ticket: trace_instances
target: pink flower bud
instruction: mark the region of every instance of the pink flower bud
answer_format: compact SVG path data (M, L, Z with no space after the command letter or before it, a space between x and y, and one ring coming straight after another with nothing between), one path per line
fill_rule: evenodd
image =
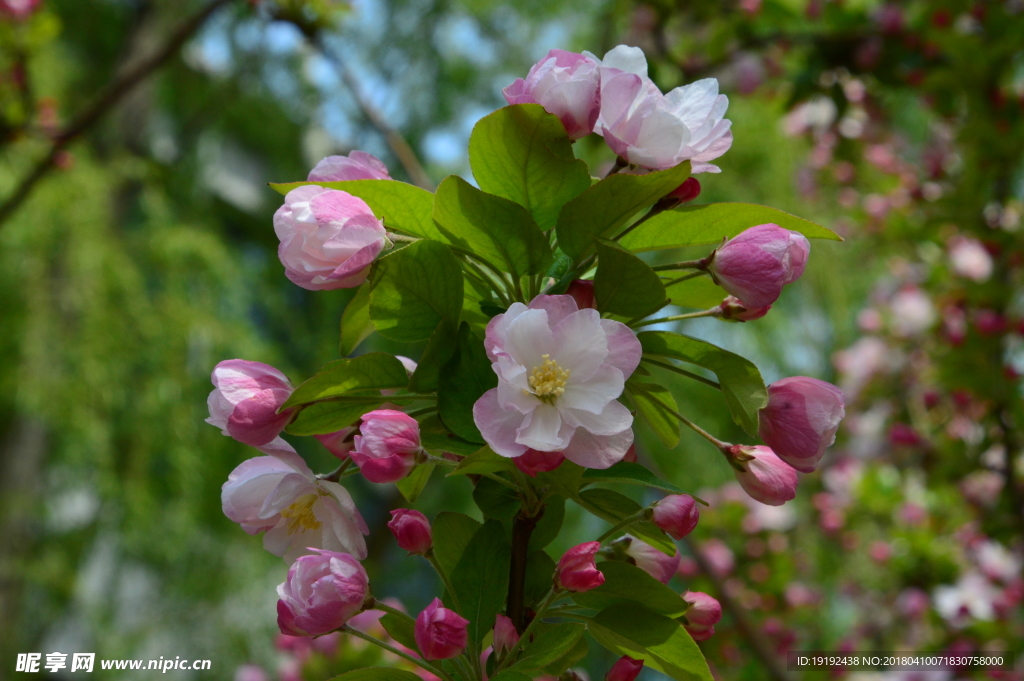
M405 477L415 465L416 455L422 450L420 442L419 425L415 419L400 411L381 409L363 415L359 434L354 437L355 446L349 455L366 478L372 482L381 483L394 482Z
M669 495L654 505L652 519L654 523L672 537L678 540L689 534L697 526L699 519L699 513L696 502L689 494Z
M326 634L341 627L353 616L363 609L368 596L368 577L360 563L349 554L311 548L317 555L300 556L289 569L287 580L278 587L278 624L282 633L294 636L316 636Z
M278 254L289 280L301 287L311 290L322 290L357 287L366 279L369 267L387 243L385 228L363 200L342 191L326 189L315 185L303 185L286 194L284 205L274 214L274 230L280 242Z
M235 359L220 362L214 369L211 378L215 388L209 395L208 404L210 415L206 422L221 428L223 433L241 442L257 447L267 444L276 438L292 418L295 409L289 409L279 414L278 410L293 392L293 387L286 376L272 366L258 362Z
M724 320L741 322L752 321L765 316L770 310L772 306L768 305L764 307L754 308L749 308L742 303L739 299L731 295L725 298L720 305L720 318Z
M420 555L427 553L432 547L431 527L426 517L419 511L407 509L391 510L392 519L387 525L395 537L399 547L407 551L411 554Z
M440 599L436 598L416 617L415 628L415 638L417 646L424 659L429 660L449 659L462 653L467 644L467 626L469 622L452 610L444 608Z
M627 451L622 460L628 462L636 463L638 460L637 456L635 443L630 445L629 449Z
M551 471L557 469L565 459L561 451L550 452L528 449L525 453L520 456L513 458L512 461L517 468L531 477L535 477L538 473Z
M594 281L578 279L572 282L566 290L566 294L572 296L575 301L579 309L596 308L596 302L594 290Z
M530 69L526 79L518 79L502 91L510 105L531 103L540 104L547 111L559 117L570 138L576 140L592 133L600 111L599 83L600 77L597 62L587 56L562 50L553 49Z
M358 431L353 427L348 427L332 433L316 435L312 436L316 439L337 458L344 461L349 458L349 454L354 446L354 434Z
M605 576L597 569L594 561L597 552L600 548L600 542L594 541L581 544L571 548L560 559L557 568L557 583L563 589L576 592L588 591L599 586L605 582Z
M505 615L498 613L496 618L493 635L493 647L496 654L501 654L512 649L518 643L520 636L511 619Z
M706 640L714 634L714 625L720 621L722 612L720 603L714 598L703 592L687 591L682 597L690 606L685 615L687 622L685 627L695 641L701 641Z
M237 666L234 673L233 681L270 681L270 678L261 666L249 664Z
M763 308L775 302L781 293L782 287L796 280L802 275L810 249L810 242L800 233L784 229L774 224L765 224L753 227L730 239L712 254L708 269L717 283L729 293L737 298L748 308Z
M759 446L734 445L729 447L727 453L736 471L736 477L741 486L751 498L768 505L777 506L795 498L798 479L796 471L776 455L769 447Z
M658 549L626 533L622 538L615 541L614 545L621 548L626 556L637 566L662 583L667 583L677 571L680 561L680 556L677 550L673 556L667 555Z
M701 186L698 178L690 177L685 180L681 185L667 195L675 199L680 203L686 203L697 198L701 192Z
M775 382L768 389L769 402L761 411L759 433L763 441L785 462L801 472L812 472L828 446L833 444L839 424L845 415L843 392L834 385L814 378L804 377L788 377Z
M307 179L311 182L345 181L374 179L387 180L391 179L385 164L369 153L357 150L352 152L347 156L339 155L329 156L321 160L310 172Z
M637 660L627 656L621 656L610 669L605 677L605 681L634 681L640 673L644 665L642 660Z

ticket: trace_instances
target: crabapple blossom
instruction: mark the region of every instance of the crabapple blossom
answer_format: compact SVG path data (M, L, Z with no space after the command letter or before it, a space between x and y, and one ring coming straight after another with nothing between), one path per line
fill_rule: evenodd
M606 577L595 567L595 557L600 547L600 542L593 541L577 545L569 549L559 560L556 571L556 579L559 587L566 590L576 592L588 591L599 586L604 583Z
M378 179L383 180L391 179L385 164L374 156L366 152L355 150L346 156L342 155L329 156L321 160L308 174L307 180L311 182L322 182Z
M660 528L676 540L681 539L690 533L697 526L699 519L699 513L696 502L693 497L687 494L669 495L658 502L653 507L652 521Z
M689 177L674 190L667 195L680 203L686 203L697 198L701 192L701 186L699 180L693 177Z
M620 45L607 53L601 63L601 112L595 130L604 137L610 148L631 164L653 170L666 169L690 159L693 173L720 172L720 168L708 162L727 152L732 143L731 122L724 117L728 104L727 96L718 94L718 81L712 78L703 79L663 94L647 76L647 60L639 48Z
M411 554L421 555L427 553L432 547L432 537L430 524L426 517L419 511L407 509L397 509L391 511L392 520L388 522L388 527L394 535L399 547L407 551Z
M500 613L496 615L493 636L493 645L495 653L499 655L510 650L518 643L520 636L511 619L505 615Z
M597 61L588 56L557 49L553 49L530 69L526 79L518 79L502 90L505 98L510 105L532 103L541 105L548 112L558 116L571 139L576 140L592 133L600 111L600 75Z
M561 452L547 452L529 449L523 455L513 458L513 462L518 469L531 477L535 477L538 473L551 471L557 469L565 459Z
M274 214L274 230L281 243L277 252L290 281L309 290L322 290L357 287L366 279L369 267L388 242L384 227L364 201L343 191L333 190L313 185L304 185L292 190L286 195L284 204Z
M674 555L670 556L656 548L626 533L622 538L613 542L613 546L621 550L630 561L659 581L666 584L674 575L679 567L680 556L677 550Z
M690 606L685 615L687 622L685 628L695 641L701 641L706 640L714 634L714 625L720 621L722 614L721 605L716 599L703 592L688 591L681 596Z
M468 637L467 626L469 622L454 611L443 607L441 600L436 597L416 618L414 631L416 643L425 660L449 659L462 653L466 646Z
M770 223L752 227L727 241L712 253L706 266L715 281L748 308L761 308L769 306L777 300L784 285L797 280L803 273L810 250L810 243L804 235Z
M788 377L775 382L768 389L768 405L760 411L759 435L778 457L797 470L806 473L812 472L828 446L834 443L839 424L845 415L843 391L831 384L811 377Z
M768 505L777 506L795 498L798 479L796 470L779 458L769 447L759 446L732 445L725 451L735 469L736 478L746 493L755 500Z
M579 309L592 308L596 308L596 300L593 280L584 280L578 279L571 282L566 291L566 295L572 296L575 301Z
M339 628L365 607L368 596L368 577L361 564L352 555L321 549L310 549L317 553L299 557L289 569L286 581L278 586L278 624L282 633L293 636L317 636L329 633Z
M209 418L205 421L220 428L222 433L251 446L259 447L273 441L290 421L295 409L288 409L278 414L278 410L290 396L294 389L288 378L274 367L258 362L234 359L220 362L213 370L211 380L215 388L208 397Z
M318 479L298 454L283 440L279 438L261 449L270 456L256 457L243 462L232 471L222 489L222 507L226 516L238 524L251 536L265 530L264 548L290 562L308 552L307 546L348 553L359 559L366 558L367 550L363 536L369 532L348 491L337 483Z
M366 478L372 482L381 483L394 482L405 477L416 464L416 457L422 450L419 433L419 425L417 421L403 412L387 409L379 409L363 415L359 435L354 436L354 447L350 453L352 459Z
M570 461L589 468L606 468L621 460L633 441L631 412L618 401L626 380L638 366L642 350L634 333L622 323L602 318L596 309L580 309L571 295L540 295L527 306L518 302L490 321L486 329L485 348L498 379L498 387L487 391L473 406L474 419L486 442L499 456L520 457L530 449L549 452L560 451Z
M605 681L634 681L643 669L644 664L642 660L638 660L627 656L622 656L615 662L606 675Z
M989 279L993 270L993 259L982 243L975 239L959 236L952 239L949 246L949 257L954 272L958 275L980 283Z

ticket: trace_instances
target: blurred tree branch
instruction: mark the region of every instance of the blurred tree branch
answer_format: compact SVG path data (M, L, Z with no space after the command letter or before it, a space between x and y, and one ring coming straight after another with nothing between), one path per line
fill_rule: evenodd
M0 228L31 194L37 183L51 171L61 152L88 130L137 86L162 66L181 49L185 42L197 32L215 11L233 0L212 0L209 4L179 26L156 52L123 71L120 76L106 86L93 103L72 120L65 128L53 136L50 148L46 154L21 181L13 192L0 206Z

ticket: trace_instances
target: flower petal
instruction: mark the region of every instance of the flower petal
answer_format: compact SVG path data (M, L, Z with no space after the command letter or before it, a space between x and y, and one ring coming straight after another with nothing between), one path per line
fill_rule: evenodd
M592 434L580 427L575 432L569 445L563 452L564 456L571 461L587 468L604 469L609 467L622 460L633 441L634 437L631 428L610 436L600 436Z

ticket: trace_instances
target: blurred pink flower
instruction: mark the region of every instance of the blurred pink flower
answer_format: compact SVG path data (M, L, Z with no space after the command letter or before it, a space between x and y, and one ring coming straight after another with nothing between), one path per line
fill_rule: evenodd
M310 171L307 180L313 182L343 181L376 179L385 180L391 179L386 165L374 156L366 152L355 150L346 156L342 155L329 156L323 159Z

